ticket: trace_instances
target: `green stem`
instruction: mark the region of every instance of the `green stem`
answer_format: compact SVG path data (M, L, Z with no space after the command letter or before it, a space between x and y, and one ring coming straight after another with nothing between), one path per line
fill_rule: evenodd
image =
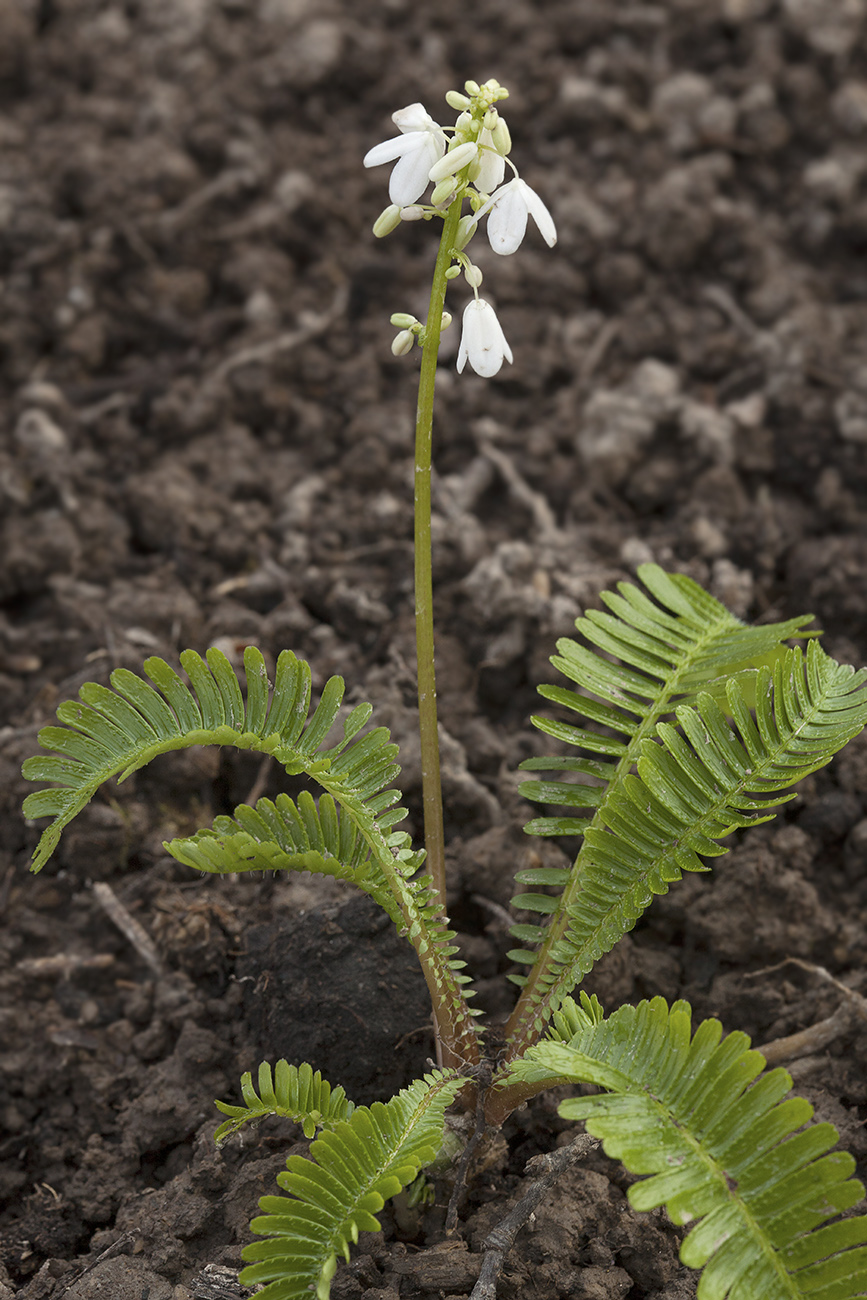
M434 650L431 535L431 473L434 394L442 316L447 285L446 273L452 262L451 251L454 246L463 201L459 196L446 214L433 278L420 374L415 445L415 605L420 739L426 865L444 912L446 899L445 880L445 848L438 736ZM443 1042L437 1027L438 1043Z

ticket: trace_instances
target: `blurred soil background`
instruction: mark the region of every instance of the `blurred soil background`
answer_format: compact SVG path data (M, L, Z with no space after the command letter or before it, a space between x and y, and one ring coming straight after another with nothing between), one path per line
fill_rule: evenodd
M534 231L512 259L472 245L516 360L492 382L454 373L458 323L445 336L436 421L435 558L453 915L490 1012L508 1007L505 914L518 866L563 860L559 846L525 838L516 765L545 745L527 724L555 642L602 590L650 559L693 576L743 618L766 620L813 611L834 655L856 665L867 660L867 11L866 0L436 0L0 0L0 1198L0 1300L230 1300L249 1218L301 1133L273 1122L215 1152L213 1098L236 1099L239 1074L265 1057L309 1061L360 1103L386 1096L423 1069L432 1049L421 976L371 906L323 880L200 879L167 857L161 843L249 797L282 789L279 773L252 756L207 750L173 754L93 801L39 878L26 873L40 828L23 821L21 764L60 702L119 666L217 644L235 660L252 643L272 662L285 646L311 661L316 690L336 672L402 744L409 828L420 830L413 682L411 530L415 358L392 358L390 312L424 313L437 233L422 222L375 242L369 228L386 201L386 170L364 171L364 151L392 133L390 112L418 99L444 119L444 92L493 75L512 90L507 110L517 166L550 205L560 236L551 252ZM853 1000L839 984L867 993L867 745L857 741L770 825L741 836L712 872L675 886L587 981L607 1006L661 993L767 1042L824 1020ZM626 1174L600 1156L572 1171L525 1229L500 1281L502 1300L680 1300L696 1291L665 1216L629 1213ZM437 1250L443 1209L370 1237L334 1282L334 1300L421 1300L470 1292L483 1238L522 1187L524 1162L567 1131L547 1095L513 1118L470 1191L461 1228L468 1249ZM842 1014L832 1039L789 1064L798 1085L866 1169L864 1025ZM140 924L153 949L118 928L116 902ZM449 303L456 315L469 295L458 282Z

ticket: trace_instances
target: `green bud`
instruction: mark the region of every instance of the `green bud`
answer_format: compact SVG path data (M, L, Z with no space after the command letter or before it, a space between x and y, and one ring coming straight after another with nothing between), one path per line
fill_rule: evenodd
M438 183L433 191L431 198L432 205L435 207L440 207L449 202L456 191L457 184L455 176L447 176Z
M477 223L476 218L469 214L462 217L458 225L455 241L455 248L460 251L464 249L473 236L477 227Z
M452 322L452 316L449 312L445 311L442 314L441 327L442 331L448 328Z
M492 143L499 154L504 157L510 153L512 145L509 129L504 119L498 116L498 120L492 131Z
M466 110L470 105L470 100L464 95L457 91L449 91L445 96L447 104L453 109L457 111Z
M448 152L430 168L429 177L432 182L436 183L453 176L477 157L478 151L478 146L470 141L451 146Z
M410 329L415 325L421 324L417 318L411 314L399 312L401 313L394 313L390 318L390 323L393 327L405 330Z
M396 229L400 223L401 217L401 210L398 205L392 204L384 210L377 219L373 226L373 233L378 238L384 237Z
M464 274L467 284L472 288L477 288L481 285L483 277L481 269L474 264L470 263L465 267Z
M486 111L483 121L483 128L492 132L496 126L499 119L499 115L496 108L492 107Z
M461 266L450 266L445 273L445 278L448 280L452 280L458 277L461 272Z
M467 80L464 84L464 88L468 96L475 96L479 94L481 89L478 83L472 80Z

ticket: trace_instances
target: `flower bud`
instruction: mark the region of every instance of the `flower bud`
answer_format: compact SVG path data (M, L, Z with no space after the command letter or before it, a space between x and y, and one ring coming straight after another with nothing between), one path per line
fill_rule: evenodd
M445 273L445 278L448 280L452 280L458 277L461 273L461 266L450 266Z
M493 107L486 111L483 121L484 130L493 131L499 119L497 108Z
M407 329L398 333L392 342L391 349L393 355L398 356L404 355L408 353L412 350L415 340L415 336L411 330Z
M384 209L373 225L373 233L378 238L384 237L396 229L400 223L401 217L401 208L395 203Z
M405 330L411 329L411 327L420 323L416 317L410 314L401 312L392 314L390 318L390 323L393 327Z
M473 124L474 120L471 114L467 113L461 113L457 119L455 125L456 136L469 134L468 130Z
M400 219L407 222L421 220L425 215L425 210L421 205L413 204L402 208L400 214Z
M483 278L483 273L479 267L471 263L464 268L464 276L467 283L471 288L477 288L481 285Z
M466 110L470 105L470 100L464 95L457 91L450 91L445 94L445 99L448 105L453 109L457 111Z
M430 181L435 184L449 177L453 177L460 170L474 160L478 152L477 144L471 143L463 143L452 149L442 158L430 168L428 175Z
M504 119L498 116L498 120L492 131L492 142L497 151L500 155L505 157L510 153L512 145L509 129Z
M438 183L433 191L431 198L432 206L437 207L448 206L456 193L457 183L454 176L448 175Z
M464 249L475 233L477 222L476 216L472 214L467 214L461 218L457 229L454 247L460 251Z
M441 327L442 331L448 328L452 322L452 316L449 312L445 311L442 314Z
M480 86L476 81L468 80L463 85L468 96L477 96L480 92Z

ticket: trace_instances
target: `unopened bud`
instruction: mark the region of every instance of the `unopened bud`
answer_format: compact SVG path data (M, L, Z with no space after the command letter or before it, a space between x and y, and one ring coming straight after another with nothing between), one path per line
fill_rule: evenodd
M414 346L415 336L411 330L407 329L397 334L391 345L391 350L394 356L399 356L404 355L410 352Z
M466 110L470 105L470 100L464 95L457 91L448 91L445 96L447 104L453 109L457 111Z
M416 317L407 313L394 313L390 318L390 323L393 327L404 330L411 329L412 326L420 324Z
M395 203L384 209L373 225L373 233L378 238L384 237L396 229L400 223L401 217L401 208Z
M445 278L448 280L452 280L458 277L461 273L461 266L450 266L445 273Z
M487 110L484 116L483 123L484 129L492 132L494 129L499 119L499 115L496 108L492 107Z
M421 205L413 204L405 207L401 209L400 217L402 221L416 221L422 219L425 215L425 210Z
M477 219L473 214L468 214L461 218L457 228L454 247L459 251L464 249L474 235L477 225Z
M453 177L460 170L474 160L478 152L478 146L473 143L463 143L452 149L430 168L429 179L435 184L449 177Z
M461 113L457 119L455 125L456 136L464 135L469 133L468 129L473 125L474 120L471 114L467 113Z
M510 153L512 145L509 129L505 121L502 117L498 117L496 125L492 131L492 142L495 148L500 155L505 157Z
M431 198L432 206L439 207L447 206L452 200L456 192L457 183L454 176L448 175L438 183L433 191Z
M464 88L468 96L475 96L479 94L480 88L479 84L475 81L471 80L467 80L464 84Z
M453 317L450 312L444 311L442 314L441 325L441 329L444 330L448 328L452 322Z
M477 288L481 285L483 277L481 268L471 263L464 268L464 276L468 285L473 288Z

